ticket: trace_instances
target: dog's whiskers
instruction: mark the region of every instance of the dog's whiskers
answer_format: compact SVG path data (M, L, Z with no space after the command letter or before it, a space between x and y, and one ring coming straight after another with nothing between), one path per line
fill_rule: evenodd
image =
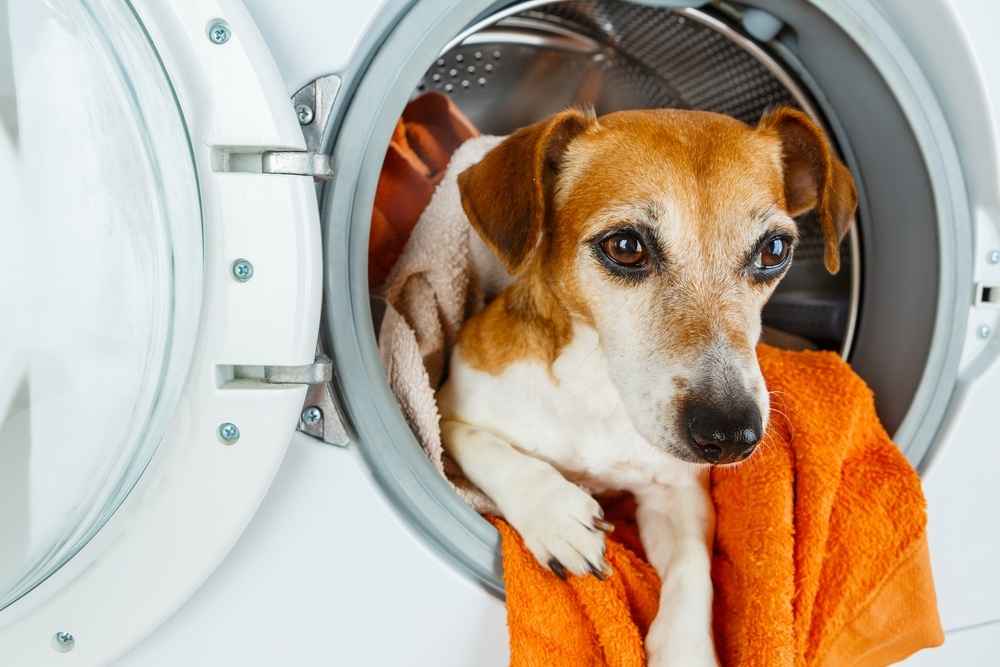
M783 419L787 428L791 429L791 421L786 413L777 408L772 405L769 412L773 415L777 415Z

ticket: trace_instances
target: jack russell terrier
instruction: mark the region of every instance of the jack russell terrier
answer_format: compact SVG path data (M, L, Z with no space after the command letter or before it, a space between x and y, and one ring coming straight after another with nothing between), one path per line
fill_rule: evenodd
M603 557L606 523L592 493L629 491L637 500L637 520L647 557L662 578L661 606L645 641L650 666L717 665L712 633L711 556L715 518L708 490L708 466L739 463L751 455L766 431L770 399L754 353L761 331L761 309L789 267L797 237L795 216L815 209L824 235L826 269L838 271L838 245L851 223L858 199L850 173L835 155L823 131L801 112L783 107L766 115L755 128L714 113L674 110L626 111L600 117L571 109L511 135L458 177L463 207L472 226L510 272L514 282L462 328L451 361L449 378L438 394L444 447L468 478L489 497L535 557L559 576L610 573Z

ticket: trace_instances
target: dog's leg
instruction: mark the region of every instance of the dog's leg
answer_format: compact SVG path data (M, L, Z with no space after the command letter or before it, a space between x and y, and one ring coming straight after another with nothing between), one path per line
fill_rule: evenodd
M441 425L444 446L469 480L493 500L503 517L519 532L527 547L540 563L551 568L558 575L564 578L567 571L577 574L591 573L602 577L609 571L604 561L604 534L600 527L604 525L601 507L589 494L567 480L551 465L521 452L494 434L460 422L443 421Z
M708 491L708 473L707 468L691 486L651 486L636 493L638 527L647 558L661 576L662 584L659 610L645 639L649 667L668 667L678 665L697 667L717 664L712 634L712 607L711 552L714 533L714 511Z

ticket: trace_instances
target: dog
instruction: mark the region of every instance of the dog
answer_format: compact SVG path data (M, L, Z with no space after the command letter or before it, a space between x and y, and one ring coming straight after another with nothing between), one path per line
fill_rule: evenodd
M538 561L558 575L610 575L603 553L607 524L592 493L631 491L637 502L636 517L646 555L662 579L661 605L645 639L649 665L714 665L711 565L715 515L707 487L710 465L735 465L751 456L767 429L770 398L756 359L762 307L790 266L798 233L794 218L813 209L823 231L826 269L837 272L840 241L852 223L858 197L849 171L837 157L823 131L801 111L781 107L765 115L754 128L722 114L681 110L623 111L602 116L571 109L515 132L457 177L462 203L470 224L511 274L513 283L461 328L450 362L449 377L438 393L443 446L467 478L489 497Z

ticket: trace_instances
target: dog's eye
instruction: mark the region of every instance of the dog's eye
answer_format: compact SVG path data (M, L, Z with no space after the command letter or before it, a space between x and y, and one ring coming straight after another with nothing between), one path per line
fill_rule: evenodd
M781 268L788 260L790 256L792 245L791 239L787 236L781 235L775 235L764 240L754 259L754 268L760 271L768 272Z
M642 241L636 234L625 232L619 232L609 236L602 241L600 245L605 255L617 264L627 267L637 267L646 261L647 253Z

